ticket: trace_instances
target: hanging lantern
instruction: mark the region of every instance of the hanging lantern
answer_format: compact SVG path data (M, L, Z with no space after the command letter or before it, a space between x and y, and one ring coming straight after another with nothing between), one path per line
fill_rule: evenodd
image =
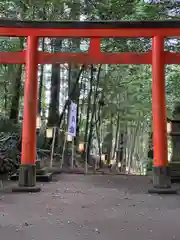
M80 143L78 148L79 152L84 152L84 143Z
M167 132L169 135L172 131L172 126L171 122L167 122Z
M69 134L67 134L67 142L72 142L73 138L72 140L73 137Z
M53 136L53 128L47 128L46 131L46 137L48 138L52 138Z
M39 129L41 128L41 117L39 116L37 116L36 121L36 128Z
M106 155L104 154L101 155L101 160L104 162L106 159Z

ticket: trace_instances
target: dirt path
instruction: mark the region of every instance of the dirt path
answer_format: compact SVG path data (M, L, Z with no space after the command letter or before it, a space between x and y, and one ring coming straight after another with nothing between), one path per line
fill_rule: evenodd
M170 196L151 196L146 193L148 187L148 180L143 177L131 177L127 178L122 176L94 176L72 175L60 175L57 182L48 183L42 186L42 192L34 194L4 194L0 193L0 235L2 240L21 240L54 240L58 239L65 240L82 240L86 239L93 240L117 240L159 240L162 238L163 240L180 239L180 195Z

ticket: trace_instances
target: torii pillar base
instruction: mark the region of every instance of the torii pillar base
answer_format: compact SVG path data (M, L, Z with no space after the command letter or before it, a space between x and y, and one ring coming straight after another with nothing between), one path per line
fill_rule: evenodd
M19 177L19 186L12 189L13 192L40 192L41 190L41 188L36 186L36 165L22 165L20 166Z
M167 125L166 102L165 82L164 69L165 64L164 59L164 37L160 36L154 36L152 42L152 108L153 122L152 120L153 126L153 143L154 157L153 166L154 164L153 173L153 188L148 191L149 193L164 194L175 194L178 192L171 188L171 178L170 169L168 165L168 157L167 134Z
M36 155L37 157L36 150L36 128L37 106L38 85L37 76L37 56L38 38L35 36L29 36L27 40L26 61L26 77L24 91L24 112L23 119L22 140L21 163L19 173L19 182L18 186L11 191L15 192L39 192L40 188L36 186Z
M149 193L154 194L177 194L177 191L175 189L171 188L171 174L170 167L168 166L165 166L161 167L154 167L153 170L153 188L148 190Z

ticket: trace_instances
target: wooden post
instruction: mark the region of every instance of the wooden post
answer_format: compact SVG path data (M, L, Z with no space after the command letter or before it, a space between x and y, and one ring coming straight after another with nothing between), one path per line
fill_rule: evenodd
M56 127L54 127L53 130L53 137L52 141L51 154L50 163L50 167L51 169L53 164L54 150L55 145L56 133Z
M21 163L19 177L19 187L21 188L14 190L21 191L40 191L40 188L36 188L36 164L35 166L36 158L36 128L37 106L38 80L37 79L37 54L38 38L35 36L29 36L27 40L26 61L26 75L24 93L24 115L23 119L22 142L22 146Z
M73 171L74 167L74 137L72 137L72 150L71 163L71 168Z

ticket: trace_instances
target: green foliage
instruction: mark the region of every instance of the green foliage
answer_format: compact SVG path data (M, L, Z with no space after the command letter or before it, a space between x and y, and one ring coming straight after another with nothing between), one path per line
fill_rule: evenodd
M9 133L13 133L11 132L18 133L20 134L21 132L21 124L14 124L14 122L8 119L3 116L0 116L0 132Z

